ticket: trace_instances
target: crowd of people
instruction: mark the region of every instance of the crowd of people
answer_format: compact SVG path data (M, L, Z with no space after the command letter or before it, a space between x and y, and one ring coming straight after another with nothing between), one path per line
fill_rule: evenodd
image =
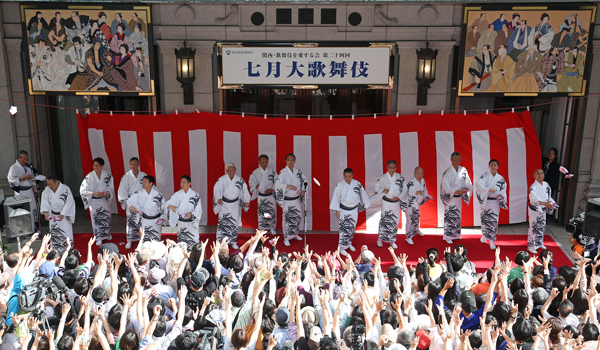
M258 231L236 251L231 251L227 240L195 243L188 252L186 242L158 241L139 243L133 254L120 255L118 246L107 242L100 247L95 264L92 253L95 237L89 241L86 261L78 250L68 247L62 254L51 248L48 235L44 236L35 258L31 247L38 235L34 235L21 251L8 254L2 265L0 301L2 350L140 350L167 349L176 350L213 349L236 350L294 349L305 350L466 350L471 349L518 350L596 350L599 344L597 269L600 261L577 257L575 266L553 266L553 253L545 248L537 257L521 250L515 257L501 257L500 248L496 248L494 266L474 266L464 246L447 247L442 254L432 247L414 266L408 266L406 253L397 256L393 248L389 248L394 264L385 271L381 259L364 245L354 257L341 255L339 250L321 255L313 254L308 246L301 252L285 253L278 250L278 237L269 239L267 231ZM62 292L41 296L42 313L23 311L20 293L38 277L56 280L56 276L65 283Z

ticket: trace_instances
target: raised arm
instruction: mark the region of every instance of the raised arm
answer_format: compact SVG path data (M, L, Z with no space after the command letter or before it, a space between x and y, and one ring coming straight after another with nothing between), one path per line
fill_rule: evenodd
M204 261L204 260L206 249L208 245L208 239L203 242L202 241L202 245L201 254L198 263L194 272L199 271L200 267L201 268Z

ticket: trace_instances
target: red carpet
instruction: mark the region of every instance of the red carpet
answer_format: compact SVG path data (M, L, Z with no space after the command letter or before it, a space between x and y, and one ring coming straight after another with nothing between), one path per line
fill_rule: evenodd
M419 257L425 257L426 250L431 247L437 248L442 259L444 248L448 246L442 239L441 235L429 234L424 237L414 237L415 244L411 246L406 243L403 235L398 235L396 255L403 253L408 254L408 264L416 265ZM465 235L462 240L455 240L453 246L461 244L466 247L469 259L476 265L478 272L483 272L493 264L494 252L487 245L481 244L479 235ZM394 263L386 245L380 249L376 244L377 235L371 234L358 234L354 236L353 244L358 251L350 254L354 260L358 256L361 245L367 245L374 253L376 257L381 257L384 272ZM527 235L499 235L495 245L501 248L501 257L504 261L507 255L513 262L517 253L522 250L526 250L527 244ZM308 234L307 243L314 253L320 254L337 249L338 235L334 234ZM549 234L544 240L545 246L553 252L553 265L557 267L565 265L573 266L571 262ZM75 247L82 253L84 261L87 257L87 244L92 234L75 234ZM303 250L303 241L292 241L290 247L284 246L281 237L278 246L278 251L287 253ZM121 253L133 251L125 249L126 237L124 233L114 233L112 242L118 245ZM237 242L240 246L250 238L250 234L240 234ZM162 235L163 240L167 239L176 240L176 233L167 233ZM215 234L202 234L201 239L209 238L209 242L215 241ZM92 251L96 257L98 248L95 244Z

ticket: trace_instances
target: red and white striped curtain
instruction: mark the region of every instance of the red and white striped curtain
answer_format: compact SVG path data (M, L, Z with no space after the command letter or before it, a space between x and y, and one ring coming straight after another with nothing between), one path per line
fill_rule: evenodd
M343 179L343 168L353 168L355 178L363 184L370 196L377 178L386 171L385 166L388 160L396 160L399 172L409 181L416 166L422 166L429 193L436 199L422 207L422 227L443 227L443 206L438 194L442 174L450 165L450 155L454 150L462 154L462 163L474 182L487 170L489 159L498 159L500 172L508 182L508 211L501 211L500 224L526 222L528 186L533 182L533 171L541 166L541 150L529 112L519 113L447 115L431 114L332 119L272 118L198 112L163 115L96 114L78 115L80 144L84 175L92 170L92 158L99 157L105 158L105 169L113 174L116 188L124 173L129 170L129 158L139 157L141 170L156 177L156 187L168 198L178 189L181 175L191 175L193 188L201 194L204 211L201 224L217 225L217 218L212 211L213 184L225 173L224 165L232 161L237 167L237 174L247 180L258 165L258 156L265 153L270 157L270 166L279 172L285 165L285 154L296 154L296 165L308 179L317 178L320 187L312 180L308 187L307 226L309 230L336 231L338 224L334 214L327 208L336 184ZM358 229L376 233L380 214L379 208L375 206L359 214ZM479 226L479 205L475 199L470 206L463 206L463 227ZM256 206L254 201L249 212L243 214L243 226L257 227ZM116 201L112 211L117 212Z

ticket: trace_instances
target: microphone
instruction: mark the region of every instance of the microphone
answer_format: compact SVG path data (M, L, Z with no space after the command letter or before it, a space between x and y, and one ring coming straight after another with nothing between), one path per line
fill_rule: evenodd
M62 291L66 291L67 288L66 285L62 279L58 276L54 276L52 279L52 282Z
M54 283L58 289L62 292L63 298L64 296L65 301L70 303L69 296L67 292L67 288L65 283L64 282L61 277L57 276L54 276L52 279L52 283Z

